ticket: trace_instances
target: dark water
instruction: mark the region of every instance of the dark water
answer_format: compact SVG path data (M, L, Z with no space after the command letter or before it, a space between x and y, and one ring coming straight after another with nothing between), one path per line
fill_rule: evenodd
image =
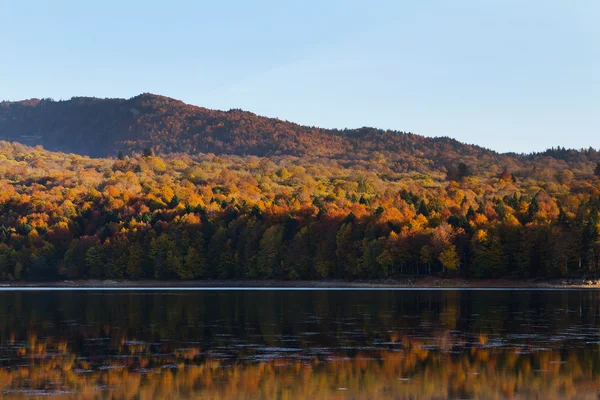
M321 291L253 291L193 291L100 291L0 292L0 393L7 398L47 397L100 399L203 398L235 399L252 398L350 398L378 399L397 398L596 398L600 387L600 291L371 291L365 290Z

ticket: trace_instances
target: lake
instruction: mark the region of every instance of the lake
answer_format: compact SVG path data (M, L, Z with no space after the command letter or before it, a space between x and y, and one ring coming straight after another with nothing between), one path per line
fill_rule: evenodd
M596 398L600 385L600 292L588 290L283 290L213 290L98 290L0 291L0 393L6 398L109 398L119 399L184 398L231 399L274 398L278 399L319 398L343 399L514 398Z

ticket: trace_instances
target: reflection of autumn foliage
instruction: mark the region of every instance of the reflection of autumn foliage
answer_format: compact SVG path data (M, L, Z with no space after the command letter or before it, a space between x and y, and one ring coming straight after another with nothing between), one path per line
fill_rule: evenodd
M576 165L578 173L566 185L562 175L542 181L533 173L508 182L506 171L469 176L457 181L448 181L444 173L433 171L425 175L393 171L393 163L380 159L351 162L308 157L281 156L268 158L202 155L140 156L117 159L92 159L1 142L0 167L0 278L8 280L74 278L231 279L254 278L300 279L339 278L385 278L408 274L448 273L469 276L553 277L597 272L600 264L599 218L600 194L596 181L586 172L593 164Z
M292 292L230 293L210 292L149 294L3 293L0 312L7 317L0 322L0 391L17 395L22 391L71 392L70 398L181 398L200 397L233 399L241 397L338 398L526 398L541 394L550 398L595 396L599 382L598 344L593 342L598 333L584 328L596 325L598 292L520 292L516 301L510 292L368 292L364 293L316 292L303 295ZM282 349L290 338L297 340L291 349ZM574 328L577 336L566 338L564 333ZM21 392L21 398L31 397L31 392ZM508 321L516 321L507 332ZM527 320L531 327L519 325Z
M200 396L229 399L244 397L258 398L288 396L292 398L345 398L349 396L361 398L410 398L483 397L490 398L523 397L541 395L566 397L592 395L600 381L590 363L593 358L591 352L570 354L566 359L562 358L560 349L530 352L473 347L470 352L448 354L456 344L446 340L442 343L403 338L402 345L394 349L358 353L351 357L341 354L301 361L289 357L254 363L203 358L200 349L193 349L164 356L153 356L140 347L134 351L130 348L122 349L124 355L135 355L96 369L73 354L64 343L41 343L17 350L18 358L29 365L0 370L0 390L9 391L29 390L64 391L71 394L63 397L92 398L186 398Z

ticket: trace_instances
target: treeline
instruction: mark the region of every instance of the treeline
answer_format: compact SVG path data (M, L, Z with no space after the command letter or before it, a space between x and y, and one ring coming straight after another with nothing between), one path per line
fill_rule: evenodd
M420 206L414 222L407 226L386 219L383 207L359 218L351 213L344 217L327 212L292 214L283 217L266 214L256 206L250 208L225 205L222 212L210 213L202 208L187 207L181 211L171 208L124 222L116 213L87 210L73 217L65 230L43 231L23 223L13 230L0 226L0 274L3 279L57 279L61 278L162 279L377 279L409 275L442 274L470 277L554 277L598 272L599 266L598 219L588 210L596 210L599 204L597 197L586 205L587 220L570 220L563 215L551 224L521 223L536 218L536 201L529 204L524 221L510 218L487 229L474 228L485 215L471 209L467 215L454 214L434 228L426 229L418 223L427 224L427 206ZM85 225L101 225L98 235L84 235ZM509 207L502 199L493 204L497 212L506 214Z
M163 158L151 155L113 159L94 159L46 151L0 142L0 279L12 280L96 278L160 279L375 279L428 274L473 277L552 277L593 274L600 268L600 184L596 175L565 169L539 175L504 169L477 175L467 164L459 162L447 174L393 174L387 164L378 160L346 166L333 160L297 158L216 157L208 154L195 159L179 155Z

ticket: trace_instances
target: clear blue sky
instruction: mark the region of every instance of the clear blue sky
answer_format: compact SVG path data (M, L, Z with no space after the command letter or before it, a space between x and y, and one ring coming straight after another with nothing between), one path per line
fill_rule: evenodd
M220 109L241 108L263 115L324 127L350 127L370 126L410 131L429 136L448 136L502 151L534 151L557 145L568 147L600 147L600 0L521 0L313 1L172 0L168 1L0 0L0 99L15 100L36 97L69 98L73 96L131 97L144 91L169 96L193 104Z

